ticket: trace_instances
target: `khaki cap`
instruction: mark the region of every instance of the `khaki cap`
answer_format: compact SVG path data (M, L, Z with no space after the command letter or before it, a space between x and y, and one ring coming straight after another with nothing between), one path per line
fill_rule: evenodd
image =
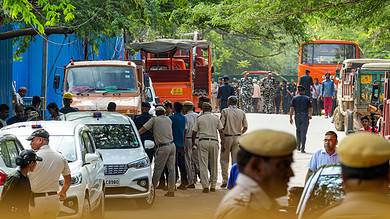
M342 140L339 144L337 151L340 161L343 165L354 168L364 168L371 167L386 163L390 158L390 143L386 140L378 135L373 134L369 133L358 133L349 135Z
M185 106L194 106L194 104L190 101L184 101L183 104Z
M296 140L294 136L285 132L278 131L266 129L257 130L244 135L239 139L239 143L242 148L247 151L255 155L267 157L277 157L286 156L292 154L297 145Z
M161 106L159 106L155 108L155 112L156 111L166 112L165 108Z

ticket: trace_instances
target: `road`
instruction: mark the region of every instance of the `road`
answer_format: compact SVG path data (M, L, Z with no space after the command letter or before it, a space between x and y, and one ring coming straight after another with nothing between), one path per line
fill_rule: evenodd
M218 190L215 193L203 194L199 183L195 190L179 191L175 193L176 197L172 198L163 197L164 192L160 190L157 191L155 203L151 209L138 209L132 201L124 200L106 200L106 218L113 219L131 218L154 219L187 219L212 218L216 208L227 190ZM323 146L323 137L325 132L331 130L335 131L334 127L330 119L317 117L313 117L310 123L306 149L307 153L303 154L299 152L294 152L294 159L293 168L295 176L291 178L289 186L303 186L305 176L307 169L307 164L312 154ZM266 128L284 131L295 135L295 126L289 124L289 117L285 115L247 114L249 126L249 131ZM344 133L338 132L339 139L345 137ZM221 183L221 176L219 175L218 183ZM286 199L282 197L281 201L285 202Z

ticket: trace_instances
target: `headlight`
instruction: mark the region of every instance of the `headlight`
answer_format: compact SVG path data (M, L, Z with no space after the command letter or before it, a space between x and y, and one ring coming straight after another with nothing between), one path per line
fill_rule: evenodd
M83 174L79 173L78 174L71 176L71 185L77 185L82 183L82 175ZM59 182L59 183L62 187L64 183L64 179L60 179Z
M146 157L144 158L131 163L127 164L128 168L136 168L136 169L148 167L150 164L148 157Z

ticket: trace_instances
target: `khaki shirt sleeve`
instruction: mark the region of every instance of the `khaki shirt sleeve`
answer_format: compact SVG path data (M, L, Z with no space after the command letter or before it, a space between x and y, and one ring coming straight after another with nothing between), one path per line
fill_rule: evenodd
M65 176L71 175L71 173L68 163L67 159L63 156L61 154L61 158L64 164L64 168L62 172L62 175Z
M154 117L150 119L149 118L148 122L146 122L143 126L145 129L150 131L153 127L154 121L155 120Z
M218 119L218 124L217 128L218 130L222 130L224 128L221 121L219 120Z
M244 127L248 127L247 119L246 116L245 112L243 113L243 117L242 126Z

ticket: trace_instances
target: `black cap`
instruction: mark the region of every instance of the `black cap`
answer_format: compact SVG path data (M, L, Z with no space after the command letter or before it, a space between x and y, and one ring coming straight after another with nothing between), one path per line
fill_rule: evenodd
M228 75L224 75L226 76L223 76L224 81L225 80L229 80L230 79Z
M304 86L300 85L298 87L298 91L305 91L306 90Z
M46 130L42 129L39 129L35 131L27 138L26 139L27 141L31 141L34 137L40 137L44 138L49 139L49 134Z
M305 74L307 74L311 72L309 71L311 70L307 69L305 70Z
M43 159L41 157L37 156L35 152L34 151L30 149L26 149L26 150L21 151L19 155L16 160L18 162L16 162L18 166L22 166L28 164L29 162L36 161L43 161Z
M151 108L151 106L149 102L142 102L141 106L144 107Z

